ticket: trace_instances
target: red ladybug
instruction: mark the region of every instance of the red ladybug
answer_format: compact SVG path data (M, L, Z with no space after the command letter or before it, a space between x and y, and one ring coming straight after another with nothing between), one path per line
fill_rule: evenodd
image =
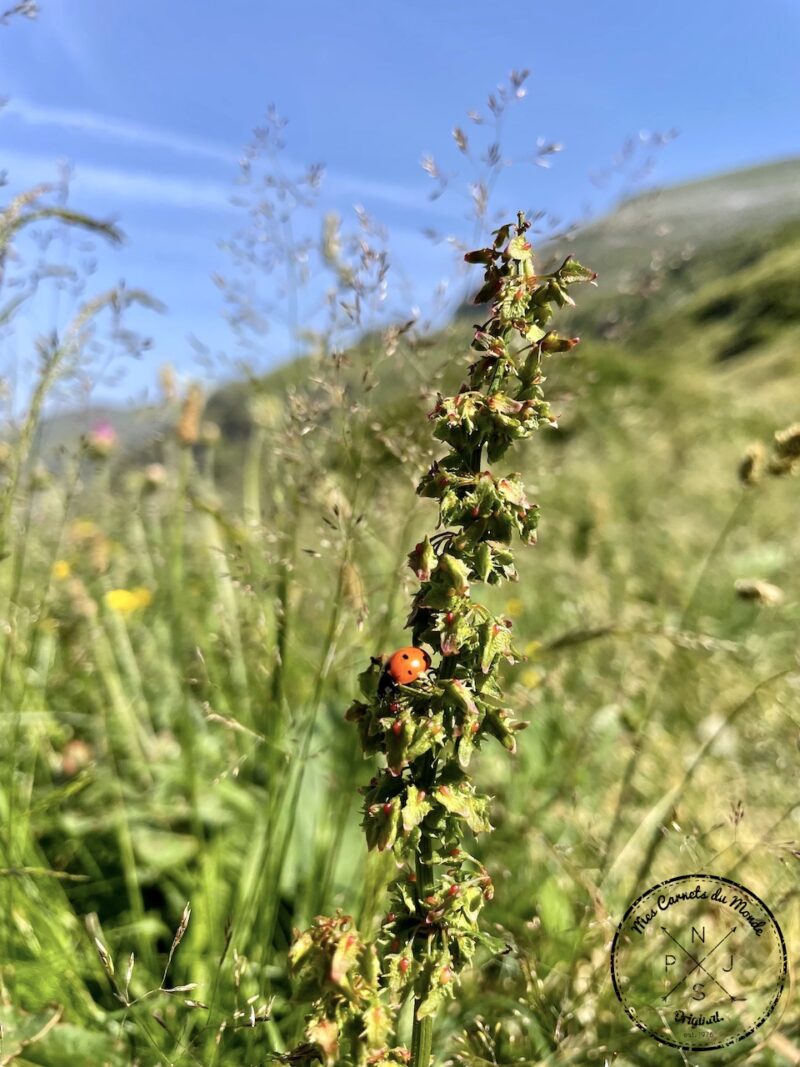
M387 666L387 672L390 678L397 684L408 684L414 681L431 666L431 658L426 651L410 646L399 649L392 655Z

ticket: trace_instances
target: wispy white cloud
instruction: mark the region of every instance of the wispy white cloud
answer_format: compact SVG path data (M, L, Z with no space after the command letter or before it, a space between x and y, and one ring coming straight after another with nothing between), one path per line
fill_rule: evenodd
M71 185L78 198L86 197L112 211L124 203L140 204L179 209L183 211L213 211L223 213L240 211L230 202L235 188L224 182L191 178L186 175L127 169L80 162L73 167ZM58 178L57 161L52 157L31 153L1 151L0 168L6 170L15 191ZM429 243L418 229L394 223L390 228L392 244L400 240L425 245ZM348 179L344 178L336 185L344 196Z
M234 210L230 202L231 188L224 183L192 178L180 175L125 169L82 163L75 166L73 184L77 193L86 194L112 204L125 201L191 210ZM48 179L48 175L55 177L55 162L52 158L33 154L3 151L0 163L7 171L15 186L29 186Z
M240 157L234 148L215 141L188 136L177 131L86 110L38 104L23 97L14 97L7 101L0 115L12 115L28 125L72 130L101 140L165 150L181 155L211 160L235 167ZM325 184L330 195L344 199L375 201L406 209L443 214L441 206L430 201L423 184L419 187L326 169ZM127 182L128 199L138 186L148 201L155 199L146 185ZM287 167L300 173L303 168L298 164L289 162ZM102 169L82 166L81 173ZM168 185L181 179L167 177ZM191 182L192 188L209 183ZM130 175L129 171L114 173Z
M53 127L73 130L103 139L131 144L141 147L151 147L170 150L179 154L210 159L234 165L237 161L237 153L228 147L208 140L189 137L175 131L85 110L40 105L23 98L15 96L6 102L4 112L17 117L28 125Z

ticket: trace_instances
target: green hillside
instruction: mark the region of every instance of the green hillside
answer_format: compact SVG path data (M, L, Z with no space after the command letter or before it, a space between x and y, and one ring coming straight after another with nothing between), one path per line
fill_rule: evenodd
M652 189L625 201L616 211L582 228L576 236L587 259L601 255L606 267L605 276L617 284L634 285L636 273L649 268L653 258L658 262L670 256L691 255L703 250L756 232L770 231L783 224L800 218L800 159L791 159L712 176L668 187Z
M778 260L778 247L791 260L790 247L800 241L800 160L787 160L646 192L623 203L618 209L540 253L544 263L572 250L586 263L599 264L599 288L585 297L573 328L588 337L614 337L673 307L683 308L683 301L702 286L709 285L710 318L742 336L728 341L727 353L759 346L761 335L798 321L788 290L775 298L767 295L773 280L779 280L786 265ZM43 426L42 449L45 454L70 441L89 423L111 417L123 441L141 455L147 452L146 444L164 429L164 421L155 410L100 409L54 414ZM253 390L252 383L230 383L220 388L210 401L208 414L219 421L228 441L240 440L248 434L247 400ZM280 397L288 386L305 381L310 363L301 357L269 373L260 384L265 391ZM434 361L446 361L450 333L424 341ZM398 378L388 366L380 395L389 397ZM757 291L750 291L747 269L758 261ZM738 289L731 281L730 302L726 304L725 289L734 274L738 279ZM457 318L464 316L472 320L477 312L465 307ZM740 287L747 289L746 300L740 300ZM359 380L356 368L351 380Z
M598 289L583 294L580 309L567 319L571 331L585 338L576 363L552 365L556 389L563 378L591 383L595 404L616 390L620 377L654 395L675 388L685 369L696 379L701 368L709 371L708 387L735 388L735 382L753 377L748 364L717 374L714 365L735 355L758 357L758 377L776 388L797 382L798 364L793 349L800 335L800 305L793 280L800 276L800 161L792 161L708 179L636 198L555 249L544 249L542 258L545 262L571 251L599 271ZM421 358L407 361L400 376L391 360L376 367L377 386L372 403L390 428L420 425L416 416L437 389L457 388L464 364L452 354L463 341L465 323L479 320L480 309L464 307L451 328L424 340ZM210 400L209 415L220 423L228 442L246 437L247 401L253 386L233 383L220 389ZM265 377L261 388L277 397L307 379L310 364L301 358ZM361 362L377 349L366 341L352 355L353 364L345 376L356 394L360 388ZM582 420L581 404L576 402L570 419ZM230 471L237 467L234 448Z
M800 299L795 281L800 275L800 221L791 220L765 231L748 231L702 246L689 255L666 256L655 268L641 274L638 288L606 283L602 268L597 290L585 293L580 309L564 317L568 330L585 341L572 360L552 361L551 379L557 393L562 388L573 395L564 404L572 430L588 416L575 392L577 380L582 390L591 390L593 406L608 403L622 384L636 388L648 401L658 405L676 391L684 391L684 403L691 402L694 389L700 394L742 390L736 404L750 409L754 422L765 429L774 415L772 398L787 398L800 383ZM480 308L465 308L447 330L419 341L398 375L397 359L378 362L374 369L375 385L370 406L393 431L413 426L426 433L418 417L438 390L457 389L466 361L458 356L467 323L481 319ZM259 384L232 383L211 396L207 411L223 430L222 464L233 472L239 465L235 456L248 432L248 403L256 390L279 398L317 372L312 362L301 358L266 376ZM355 397L359 394L364 368L379 352L379 338L365 340L353 351L340 379ZM586 264L609 264L612 277L617 259L589 241L586 255L580 233L569 246Z

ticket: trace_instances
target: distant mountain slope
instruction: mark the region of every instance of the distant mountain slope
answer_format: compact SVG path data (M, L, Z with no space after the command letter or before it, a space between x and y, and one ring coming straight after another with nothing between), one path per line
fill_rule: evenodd
M605 281L618 281L626 271L645 269L654 251L672 253L684 249L690 252L729 241L736 235L774 229L782 223L800 218L800 159L792 159L722 174L645 192L622 203L616 210L579 230L570 241L585 261L596 265Z
M788 338L800 325L800 307L795 298L800 260L800 158L713 176L642 194L621 204L615 211L577 231L569 241L542 250L542 258L571 251L600 274L599 288L581 293L580 312L569 326L584 337L616 341L624 345L634 329L639 354L658 350L666 316L671 316L670 332L704 331L720 341L716 347L702 349L707 358L720 359L758 350L784 332ZM45 453L76 439L86 426L107 418L115 424L123 447L141 456L165 428L163 411L98 408L87 412L58 414L48 419L41 438ZM452 361L453 345L463 343L463 316L475 317L477 309L466 307L453 325L426 342L426 381L412 365L398 378L395 362L388 361L378 373L379 387L371 403L397 407L397 412L415 402L410 391L431 386L430 367L444 367L447 384L457 387L462 365ZM221 386L209 400L208 417L217 420L232 451L249 430L247 403L254 385L235 381ZM310 362L302 358L276 368L260 381L261 391L283 397L287 388L308 378ZM359 388L363 354L371 349L367 338L353 350L352 388Z
M40 428L38 444L41 455L53 456L62 448L72 449L83 434L93 427L106 422L113 425L123 450L135 450L145 446L166 428L164 413L153 407L127 408L104 405L91 405L84 408L55 413L45 419Z

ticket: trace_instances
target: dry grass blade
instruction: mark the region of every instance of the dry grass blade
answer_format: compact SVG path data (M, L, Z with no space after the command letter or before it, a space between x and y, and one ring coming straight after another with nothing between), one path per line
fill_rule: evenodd
M184 937L188 928L191 915L191 909L190 902L187 902L185 906L178 926L175 933L161 981L161 987L165 992L166 979L176 951Z

